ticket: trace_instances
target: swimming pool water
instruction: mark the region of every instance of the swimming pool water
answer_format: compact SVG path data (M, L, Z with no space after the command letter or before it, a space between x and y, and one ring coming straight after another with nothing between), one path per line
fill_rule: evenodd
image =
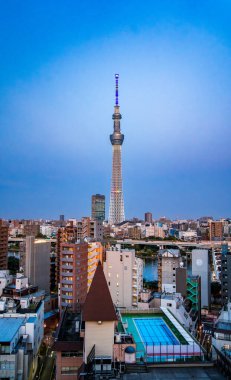
M179 342L169 328L162 318L133 318L133 321L141 338L142 338L143 343L152 344L166 344L177 345L180 343Z

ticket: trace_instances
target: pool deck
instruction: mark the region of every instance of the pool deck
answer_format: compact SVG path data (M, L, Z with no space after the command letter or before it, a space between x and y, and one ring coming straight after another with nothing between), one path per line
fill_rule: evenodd
M141 312L136 313L135 310L130 313L128 312L122 313L122 322L128 334L132 334L136 344L136 357L145 357L148 361L155 357L155 361L163 361L167 360L174 361L180 357L182 358L203 357L203 352L200 346L196 341L182 326L166 308L161 308L159 313ZM158 318L162 318L171 332L177 339L180 343L164 343L152 341L149 343L143 339L138 327L134 321L139 318L143 319Z

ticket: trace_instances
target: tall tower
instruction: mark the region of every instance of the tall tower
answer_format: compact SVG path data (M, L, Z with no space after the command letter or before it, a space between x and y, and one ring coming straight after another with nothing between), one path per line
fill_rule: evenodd
M114 132L110 136L110 138L113 150L112 174L111 187L110 199L109 220L109 224L117 224L122 222L125 220L124 205L123 193L122 186L122 168L121 151L121 147L123 143L124 137L120 130L120 121L122 117L120 113L119 101L118 96L118 86L119 74L115 74L115 100L114 113L112 117L114 121Z

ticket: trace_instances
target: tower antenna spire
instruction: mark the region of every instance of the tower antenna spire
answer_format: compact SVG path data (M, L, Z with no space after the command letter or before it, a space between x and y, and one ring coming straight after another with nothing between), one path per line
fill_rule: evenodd
M119 105L119 101L118 88L119 74L115 74L115 106L118 106Z

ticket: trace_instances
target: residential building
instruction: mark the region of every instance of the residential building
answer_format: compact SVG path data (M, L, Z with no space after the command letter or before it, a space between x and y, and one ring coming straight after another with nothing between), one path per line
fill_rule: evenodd
M90 287L99 261L102 263L103 248L101 243L99 242L92 242L88 244L88 291Z
M87 294L88 286L88 242L82 243L61 243L60 260L60 293L59 297L60 307L64 308L69 305L75 303L84 303Z
M103 265L104 269L104 272L110 292L113 302L116 306L123 307L138 307L138 302L139 294L143 287L143 260L136 257L135 254L135 250L121 249L120 245L115 246L106 251L106 259Z
M209 223L209 238L211 241L215 240L222 241L223 237L223 223L220 221L214 221L210 220Z
M152 224L153 219L152 218L152 213L150 212L146 212L145 215L145 222L151 224Z
M11 274L10 276L10 271L8 270L0 270L0 298L2 295L3 289L8 285L12 283L13 276Z
M231 253L228 249L228 245L223 243L221 253L221 271L220 275L221 283L221 291L222 301L223 305L227 304L231 299Z
M30 303L22 299L21 302L10 300L11 301L0 300L0 379L26 379L33 378L37 368L38 351L43 338L44 306L42 301L33 303Z
M175 293L176 291L176 269L180 267L182 262L182 260L179 249L166 249L162 250L159 250L158 259L158 292Z
M8 227L0 218L0 270L6 270L7 268L7 264L8 246Z
M37 223L32 222L34 221L25 221L23 225L23 232L25 236L32 236L36 237L40 232L40 225Z
M96 195L92 195L91 212L91 216L93 220L97 220L104 221L105 219L105 195L97 194Z

